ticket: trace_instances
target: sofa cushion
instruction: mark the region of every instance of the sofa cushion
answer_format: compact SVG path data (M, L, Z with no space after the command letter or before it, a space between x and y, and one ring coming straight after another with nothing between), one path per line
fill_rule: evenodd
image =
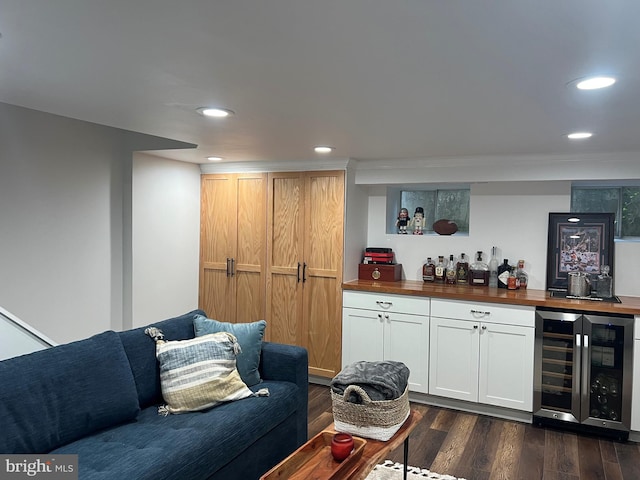
M169 413L180 413L206 409L224 402L242 399L253 394L242 381L236 367L236 354L239 347L235 337L226 331L180 341L167 341L156 338L156 353L160 367L160 377L163 397L166 403L163 409ZM158 329L149 329L158 332Z
M209 319L202 315L195 315L193 322L196 336L200 336L213 333L222 332L231 332L236 338L241 347L241 351L237 357L237 368L242 379L249 387L258 384L261 380L258 369L259 365L263 338L266 325L266 321L262 320L250 323L236 323L220 322L213 319Z
M135 423L126 424L94 435L57 449L55 454L79 454L79 476L84 480L106 480L135 478L139 480L195 480L206 479L245 452L261 437L271 438L270 433L280 425L285 424L289 430L285 437L294 442L286 446L281 442L269 441L269 448L276 451L277 462L296 448L295 439L295 421L290 421L296 415L298 388L294 383L265 381L261 386L267 387L271 393L269 397L252 397L242 401L223 404L213 409L176 415L159 416L153 406L142 410ZM254 456L250 453L241 458L242 463L254 461ZM223 477L228 478L248 478L244 477Z
M144 332L147 327L141 327L119 333L123 345L127 354L134 377L138 394L139 403L142 408L162 402L162 398L158 365L156 357L155 344ZM203 310L195 310L180 316L153 324L163 331L166 338L173 340L182 340L194 337L193 318L197 315L204 315Z
M7 454L14 453L46 453L58 447L103 429L129 421L135 418L139 411L136 387L122 343L115 332L108 331L83 340L51 348L0 362L0 415L3 433L0 437L0 452Z

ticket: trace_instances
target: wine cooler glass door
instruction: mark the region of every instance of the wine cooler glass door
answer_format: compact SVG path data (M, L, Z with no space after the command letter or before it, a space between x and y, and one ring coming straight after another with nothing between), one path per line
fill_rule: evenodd
M611 427L616 428L616 423L629 425L630 419L630 385L631 359L629 354L632 350L632 319L591 315L585 315L583 340L585 344L583 355L583 377L582 420L594 425Z
M537 314L536 334L537 338L536 384L534 413L545 417L572 422L580 422L580 389L581 315L568 313L540 311Z

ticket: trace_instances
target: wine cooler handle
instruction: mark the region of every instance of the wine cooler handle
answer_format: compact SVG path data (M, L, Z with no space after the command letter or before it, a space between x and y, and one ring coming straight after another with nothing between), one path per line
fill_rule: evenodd
M584 339L583 343L584 347L582 353L582 381L583 393L582 391L583 398L588 398L587 396L589 393L590 385L589 374L590 356L589 343L589 339L588 335L584 335Z
M576 345L579 349L581 346L581 336L580 334L576 334Z

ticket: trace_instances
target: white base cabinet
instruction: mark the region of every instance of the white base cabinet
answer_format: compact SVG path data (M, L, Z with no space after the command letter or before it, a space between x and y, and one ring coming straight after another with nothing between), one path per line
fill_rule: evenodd
M374 294L375 293L344 291L343 299L342 366L358 361L372 361L391 360L403 362L410 369L409 390L427 394L428 388L429 307L429 298Z
M535 311L532 307L510 306L432 299L429 357L429 394L531 412L533 399L534 343L535 339Z

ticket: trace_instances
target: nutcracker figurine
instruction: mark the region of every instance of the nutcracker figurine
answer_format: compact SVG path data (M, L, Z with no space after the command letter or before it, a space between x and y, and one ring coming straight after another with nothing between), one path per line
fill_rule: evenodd
M413 226L413 235L423 235L423 228L425 223L424 214L424 209L421 207L416 207L414 215L410 223L411 226Z
M409 222L409 211L405 208L401 208L399 214L397 218L396 225L399 234L407 234L407 226Z

